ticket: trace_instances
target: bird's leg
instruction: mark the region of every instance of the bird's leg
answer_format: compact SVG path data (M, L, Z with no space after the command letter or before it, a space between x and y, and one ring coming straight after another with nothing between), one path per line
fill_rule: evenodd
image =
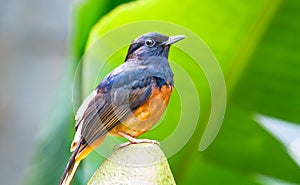
M146 139L137 139L130 136L122 132L119 132L117 133L130 141L122 144L117 145L117 148L122 148L131 144L147 143L150 143L160 145L158 141L154 140Z
M126 134L122 132L119 132L117 133L130 141L130 143L134 144L145 143L151 143L159 145L159 142L155 140L145 139L137 139L133 137L130 137L132 136Z

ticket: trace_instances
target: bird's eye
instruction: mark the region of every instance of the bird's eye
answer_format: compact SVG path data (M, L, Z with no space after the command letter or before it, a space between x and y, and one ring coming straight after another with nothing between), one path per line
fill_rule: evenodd
M145 41L145 44L149 47L153 47L155 45L155 41L151 39L149 39Z

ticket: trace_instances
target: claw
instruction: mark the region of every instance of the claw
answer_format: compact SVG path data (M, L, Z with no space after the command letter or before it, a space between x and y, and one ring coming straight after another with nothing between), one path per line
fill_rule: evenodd
M145 139L137 139L133 142L130 143L134 144L145 143L158 144L156 145L160 146L160 143L159 142L155 140Z
M145 139L137 139L130 136L122 132L119 132L119 136L120 135L124 137L130 141L122 144L119 144L115 145L113 150L115 151L115 150L128 146L132 144L148 143L159 145L157 146L160 146L160 143L159 142L155 140Z
M131 144L133 143L130 142L125 142L127 143L117 144L113 147L113 151L115 151L122 148L130 145Z

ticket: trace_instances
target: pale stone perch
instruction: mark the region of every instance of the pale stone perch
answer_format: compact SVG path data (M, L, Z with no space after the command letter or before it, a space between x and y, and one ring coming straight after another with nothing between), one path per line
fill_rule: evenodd
M118 184L127 185L174 185L176 184L166 158L161 150L158 145L154 144L146 143L139 144L132 144L114 151L103 163L99 168L94 174L88 183L88 185L120 185Z

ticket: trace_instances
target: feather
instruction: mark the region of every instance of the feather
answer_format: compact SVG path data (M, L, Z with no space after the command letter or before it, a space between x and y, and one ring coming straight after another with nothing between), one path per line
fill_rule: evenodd
M94 98L97 94L97 91L96 90L94 91L87 96L81 105L78 109L75 116L76 123L77 123L75 126L76 129L78 125L77 125L79 122L80 124L80 120L82 119L84 113L88 107L90 103Z
M119 124L121 120L126 119L136 109L146 101L150 97L152 90L153 77L150 77L137 80L135 80L132 84L108 90L107 92L108 87L104 85L98 88L97 94L89 97L85 100L90 100L86 109L83 114L80 111L80 116L78 120L77 127L77 131L72 148L74 148L76 143L79 139L83 139L82 147L79 149L82 151L98 139L101 138L118 124Z

